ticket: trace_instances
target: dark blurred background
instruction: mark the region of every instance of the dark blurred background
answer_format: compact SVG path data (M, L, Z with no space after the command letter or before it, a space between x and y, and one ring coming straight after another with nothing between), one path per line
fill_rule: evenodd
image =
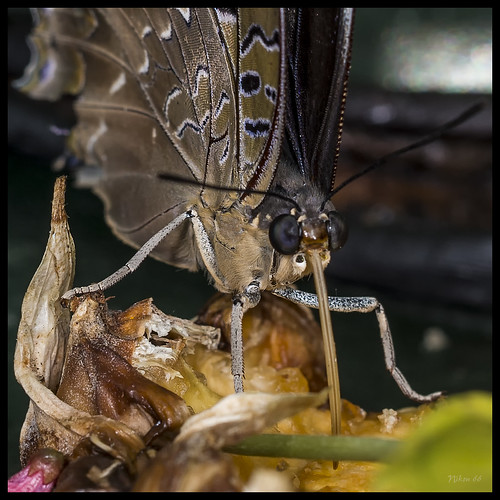
M434 143L400 157L346 187L333 198L337 208L345 213L350 227L350 238L345 248L333 256L329 271L329 294L343 296L376 296L384 305L392 328L399 366L417 392L426 393L441 389L451 394L473 389L491 390L492 228L491 85L492 9L357 9L353 58L342 152L337 174L337 184L384 155L418 140L477 102L485 102L484 110ZM8 179L8 401L9 475L18 470L18 436L29 401L13 375L13 358L22 297L42 257L48 235L53 184L56 175L50 165L63 150L64 139L49 132L50 125L68 126L72 119L70 103L56 104L33 101L11 88L10 83L21 75L30 55L24 40L31 27L31 17L26 9L8 9L8 114L9 152ZM343 396L368 410L410 405L385 370L375 314L333 314ZM126 262L134 252L112 236L102 217L102 203L91 192L70 187L67 194L67 208L77 251L76 285L101 280ZM182 317L193 317L214 291L203 275L180 271L148 258L138 272L113 288L113 308L125 308L138 300L151 296L163 311ZM307 281L298 286L312 290L312 283Z

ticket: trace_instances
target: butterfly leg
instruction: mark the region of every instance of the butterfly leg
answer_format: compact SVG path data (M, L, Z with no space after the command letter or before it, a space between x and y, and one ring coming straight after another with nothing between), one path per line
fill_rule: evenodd
M114 273L98 283L95 283L88 286L78 287L71 289L64 294L60 299L69 300L78 295L101 291L108 289L128 275L136 270L145 259L154 249L168 234L182 223L185 219L193 217L192 211L186 211L173 220L166 226L151 237L136 253L126 264Z
M255 307L260 300L260 284L256 281L247 286L242 294L237 294L233 296L233 304L231 316L231 372L233 376L235 392L243 392L244 366L242 328L242 321L244 312L250 308Z
M242 321L245 311L257 305L260 300L260 295L261 284L257 281L253 281L240 293L233 294L233 303L231 315L231 372L233 376L234 386L236 393L244 391L243 381L244 377L244 364L242 330ZM228 291L227 286L218 266L214 250L209 236L202 222L193 207L191 221L193 225L195 235L200 252L207 270L213 278L217 288L222 291Z
M398 385L403 394L414 401L421 403L434 401L444 394L441 390L427 395L422 395L413 390L408 382L396 365L395 352L389 325L383 306L379 303L377 299L370 297L328 297L329 309L336 312L357 312L366 313L374 311L378 321L383 348L386 367ZM316 295L287 287L271 290L274 294L296 303L305 305L312 308L318 308L318 300Z

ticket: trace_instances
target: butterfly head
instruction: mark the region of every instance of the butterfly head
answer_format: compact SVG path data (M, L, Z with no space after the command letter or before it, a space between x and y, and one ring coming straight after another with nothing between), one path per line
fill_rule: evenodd
M314 249L328 251L337 251L344 245L347 239L348 230L344 219L340 213L334 210L327 212L323 212L315 217L309 217L303 214L298 216L292 213L279 215L272 222L269 228L269 237L271 244L276 251L283 255L289 255Z
M272 217L267 229L270 244L274 250L275 260L274 268L275 272L273 283L291 283L313 271L310 259L312 253L317 253L324 268L329 264L331 252L336 251L343 247L347 239L348 231L346 223L342 215L334 209L329 200L322 209L316 204L305 209L294 207L286 213L282 213Z

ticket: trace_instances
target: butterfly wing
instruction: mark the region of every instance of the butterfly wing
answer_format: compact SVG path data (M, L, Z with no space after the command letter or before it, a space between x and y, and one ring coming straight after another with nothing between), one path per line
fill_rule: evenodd
M353 22L353 9L290 9L287 16L289 81L286 116L287 134L297 164L303 177L316 186L326 195L333 188L337 161L339 154L351 53Z
M239 120L240 159L239 164L239 186L244 189L266 191L273 179L281 150L281 143L284 132L284 119L286 91L286 52L284 22L284 13L278 9L239 9L239 52L238 56ZM240 199L248 206L253 208L262 201L262 195L245 193Z
M271 180L278 159L283 128L284 85L281 79L284 39L281 33L279 9L47 9L38 11L39 24L31 38L36 55L22 83L33 97L56 99L66 92L78 95L75 108L78 120L70 141L71 151L87 166L78 171L82 180L88 172L98 173L92 180L93 188L104 201L107 221L121 239L137 247L193 203L201 203L214 209L235 200L234 193L200 188L204 183L228 187L266 189ZM195 269L199 260L191 226L186 224L158 246L152 255L179 267ZM160 181L158 173L194 180L198 185ZM259 197L247 195L246 203L259 203Z

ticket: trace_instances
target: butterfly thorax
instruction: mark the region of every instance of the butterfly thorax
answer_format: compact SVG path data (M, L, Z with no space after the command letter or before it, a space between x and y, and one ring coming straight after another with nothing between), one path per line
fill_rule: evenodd
M220 291L226 293L240 293L252 282L258 282L261 289L269 289L293 283L312 272L305 255L312 248L320 250L324 268L329 263L330 255L327 227L328 219L327 213L335 209L330 201L325 202L325 195L320 189L305 181L296 168L279 168L268 194L257 208L252 210L243 201L234 203L229 207L225 204L215 209L207 206L196 208L198 215L212 246L211 251L215 257L216 267L207 261L207 256L201 247L200 253L205 267L212 278L214 286ZM270 240L270 232L273 221L284 215L292 215L300 226L301 236L297 250L291 254L282 254L274 248Z
M266 233L259 228L256 220L249 224L249 218L239 206L234 206L229 209L219 210L214 210L210 208L196 208L201 223L205 230L212 248L207 252L200 248L200 256L206 269L213 280L214 286L223 293L241 293L250 282L257 281L266 287L271 266L273 250ZM212 261L209 260L209 255L213 255Z

